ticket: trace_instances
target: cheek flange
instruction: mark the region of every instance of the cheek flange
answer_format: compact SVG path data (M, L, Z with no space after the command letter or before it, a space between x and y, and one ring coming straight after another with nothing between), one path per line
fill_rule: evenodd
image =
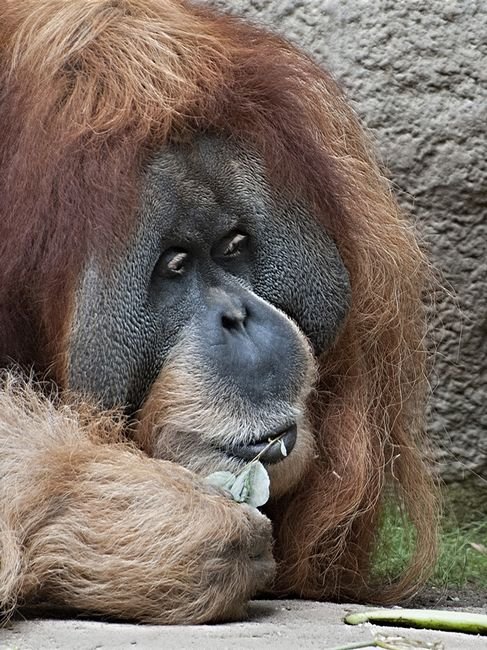
M293 319L308 339L316 356L324 352L334 341L348 314L351 301L351 289L349 275L336 245L312 214L299 204L280 203L276 200L267 202L264 212L256 220L259 230L256 237L258 244L252 282L253 289L257 294L277 307Z

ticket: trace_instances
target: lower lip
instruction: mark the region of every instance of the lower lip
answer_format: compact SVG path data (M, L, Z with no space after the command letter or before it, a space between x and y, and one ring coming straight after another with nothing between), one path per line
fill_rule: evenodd
M269 438L264 441L254 444L242 446L237 446L228 451L233 456L240 460L252 461L262 452L269 443ZM265 464L273 464L281 461L287 457L282 454L280 441L277 441L260 456L259 460ZM278 437L284 433L282 440L286 449L288 455L291 453L295 445L297 437L297 425L293 425L282 432L269 437L271 440Z

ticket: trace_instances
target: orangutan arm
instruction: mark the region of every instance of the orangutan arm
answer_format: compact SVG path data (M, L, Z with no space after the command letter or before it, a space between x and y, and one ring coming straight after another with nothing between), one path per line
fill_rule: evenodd
M17 388L11 380L0 393L0 609L6 612L22 604L59 605L89 613L157 623L197 623L240 616L248 599L267 584L274 571L270 541L270 522L255 510L236 504L186 470L172 463L149 459L127 445L115 441L118 436L107 427L107 419L81 425L79 415L69 407L56 408L28 387Z

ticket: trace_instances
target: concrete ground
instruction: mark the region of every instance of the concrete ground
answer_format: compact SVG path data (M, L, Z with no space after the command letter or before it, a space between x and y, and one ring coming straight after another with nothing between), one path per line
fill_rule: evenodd
M367 624L359 626L350 626L343 623L343 617L350 611L364 610L362 607L303 601L262 601L251 602L248 621L228 624L167 627L97 622L80 620L59 620L39 619L26 621L18 620L9 623L7 627L0 630L0 650L93 650L182 649L215 650L261 648L268 650L291 650L308 649L332 650L352 644L352 647L371 648L375 646L361 645L372 641L379 634L388 637L402 637L408 641L402 645L390 638L391 647L403 650L410 648L440 650L486 650L487 638L463 634L384 627Z

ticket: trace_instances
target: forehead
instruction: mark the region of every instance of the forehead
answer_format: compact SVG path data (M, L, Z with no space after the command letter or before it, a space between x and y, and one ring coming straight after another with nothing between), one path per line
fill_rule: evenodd
M188 145L170 146L159 152L146 166L143 183L141 212L142 220L163 233L165 237L183 240L205 239L216 230L230 230L248 219L257 211L261 212L264 207L266 188L258 160L231 142L203 135Z

